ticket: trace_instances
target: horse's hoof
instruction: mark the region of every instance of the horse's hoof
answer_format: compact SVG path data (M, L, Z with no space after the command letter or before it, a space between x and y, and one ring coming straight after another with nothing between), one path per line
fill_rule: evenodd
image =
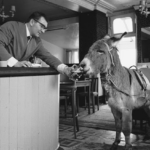
M113 144L110 149L111 150L117 150L118 146L118 144L113 143Z
M132 150L132 145L126 145L125 148L125 150Z

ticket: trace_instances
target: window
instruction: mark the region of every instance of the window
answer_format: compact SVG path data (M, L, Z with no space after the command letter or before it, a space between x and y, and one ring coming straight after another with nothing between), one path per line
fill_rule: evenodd
M113 34L117 34L125 32L128 32L128 35L132 33L135 33L135 14L133 13L127 13L125 14L121 14L113 16L110 17L111 25L111 29L112 29L111 33Z
M110 17L111 25L111 30L110 32L112 36L116 34L120 34L125 32L129 33L124 37L123 37L121 41L118 43L117 47L119 51L118 52L122 66L124 66L128 68L134 65L136 66L137 64L137 53L136 44L135 21L135 14L132 12L116 14Z
M137 52L136 47L135 36L132 37L126 37L122 39L119 43L117 47L119 51L118 52L120 59L122 65L128 68L134 65L135 67L137 63Z
M79 55L78 50L79 49L75 50L69 50L65 51L67 52L67 62L68 64L79 63L79 58L78 53Z
M118 18L114 19L113 24L113 28L114 34L116 34L126 32L133 32L133 27L132 18L130 17L126 17L122 18Z

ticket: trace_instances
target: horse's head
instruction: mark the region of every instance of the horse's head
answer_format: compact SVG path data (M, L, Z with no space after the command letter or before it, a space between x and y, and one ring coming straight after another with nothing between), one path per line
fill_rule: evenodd
M81 61L80 65L83 69L83 72L87 75L97 75L99 73L106 73L112 65L115 65L114 62L113 58L112 53L111 51L115 48L116 50L116 45L126 33L125 31L125 33L118 37L119 36L113 37L105 36L104 38L95 42L90 48L88 52L85 56L83 60Z

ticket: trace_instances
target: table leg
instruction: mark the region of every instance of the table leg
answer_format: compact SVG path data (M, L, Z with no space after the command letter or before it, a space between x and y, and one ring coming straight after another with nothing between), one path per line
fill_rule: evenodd
M90 109L91 97L91 86L89 86L88 89L88 97L89 101L88 106L88 114L90 114Z
M79 107L75 105L75 112L76 116L75 115L76 121L76 123L77 133L79 130L78 117L78 112L80 111L77 111L77 107ZM77 99L76 94L76 90L74 94L75 94L75 103L76 105L76 97Z
M76 108L76 92L77 88L73 88L75 89L72 89L72 107L73 119L74 131L74 135L76 139L76 131L79 131L78 122L77 116L78 118L78 116Z

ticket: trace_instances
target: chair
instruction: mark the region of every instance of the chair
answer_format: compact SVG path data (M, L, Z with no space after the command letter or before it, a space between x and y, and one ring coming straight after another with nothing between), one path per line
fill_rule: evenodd
M71 90L67 90L63 89L65 90L60 90L60 100L64 100L65 102L64 108L65 118L67 118L67 106L68 106L67 102L69 97L73 98L72 97L72 91ZM72 107L72 115L73 119L74 131L75 139L76 137L76 132L80 131L79 130L78 117L77 119L78 114L77 113L75 117L74 116L73 111L74 113L73 109L74 105L72 102L71 106L72 104L71 109ZM74 121L74 117L76 120L76 122Z
M77 101L76 97L77 93L76 94L77 88L82 87L89 87L88 90L89 92L88 93L90 98L90 91L91 87L90 89L91 85L91 80L74 80L76 81L71 81L67 82L69 81L64 82L60 82L60 90L70 90L71 92L72 108L73 123L74 129L74 135L76 139L76 132L80 131L79 130L78 120L78 116L76 102Z
M77 92L77 112L79 112L79 97L84 97L85 103L85 110L87 106L87 102L89 106L90 104L90 98L92 102L92 105L93 113L95 113L95 97L97 101L97 108L99 111L99 104L98 89L98 78L97 77L95 78L89 78L84 80L91 80L91 91L90 96L91 96L89 99L88 95L89 95L87 91L86 87L85 87L83 92ZM87 108L90 109L90 107Z
M92 79L91 86L91 91L92 99L93 109L93 113L95 113L95 99L97 102L97 110L99 110L99 101L98 88L98 78L92 78L91 81Z
M64 110L65 118L67 118L67 108L68 104L67 101L68 103L68 98L71 97L71 91L69 90L60 90L60 98L61 102L63 99L65 103L64 106Z

